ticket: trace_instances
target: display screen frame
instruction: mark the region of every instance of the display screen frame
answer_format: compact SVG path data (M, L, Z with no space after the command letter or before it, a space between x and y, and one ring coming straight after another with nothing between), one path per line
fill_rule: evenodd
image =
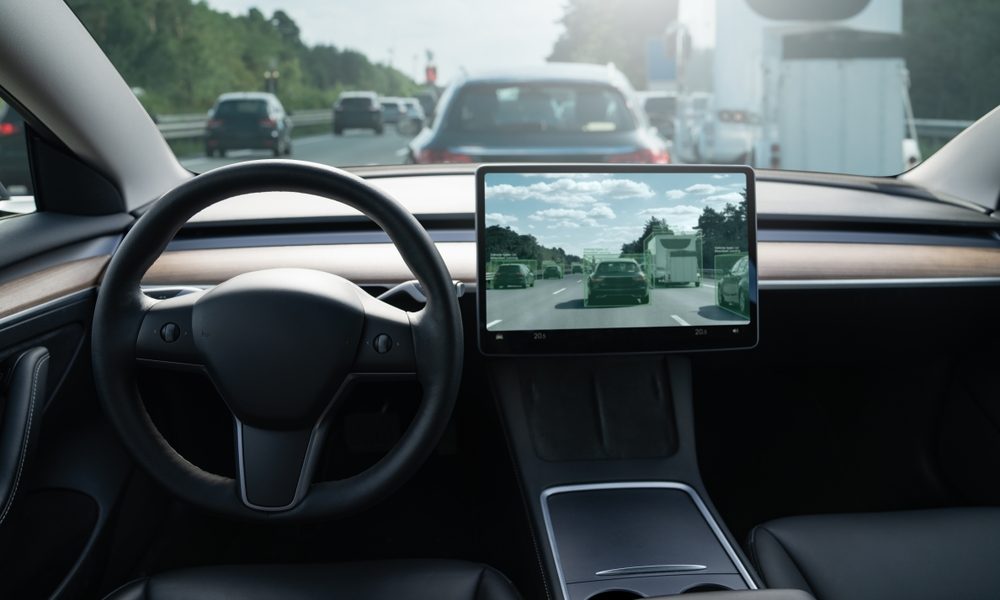
M687 352L713 350L749 349L757 345L759 325L758 306L757 219L754 170L748 166L726 165L625 165L603 164L509 164L482 164L476 171L476 208L475 217L477 286L477 336L480 352L495 356L625 354ZM486 246L486 183L488 175L500 173L515 174L604 174L719 174L738 173L746 176L747 250L749 265L749 298L748 323L738 324L588 329L549 329L506 331L487 331L487 274L485 266L488 261Z

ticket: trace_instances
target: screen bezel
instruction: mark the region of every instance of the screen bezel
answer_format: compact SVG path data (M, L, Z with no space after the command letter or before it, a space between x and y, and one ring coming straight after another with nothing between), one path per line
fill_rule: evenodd
M480 351L488 355L562 355L656 353L714 350L745 349L754 347L758 340L757 220L754 171L751 167L724 165L626 165L592 164L504 164L500 165L482 165L476 171L476 206L477 338ZM744 325L676 326L638 328L572 329L491 332L486 330L486 277L485 220L486 208L485 188L486 176L492 173L689 173L741 173L747 177L748 254L750 265L750 300L749 323ZM496 333L503 333L502 339L497 339Z

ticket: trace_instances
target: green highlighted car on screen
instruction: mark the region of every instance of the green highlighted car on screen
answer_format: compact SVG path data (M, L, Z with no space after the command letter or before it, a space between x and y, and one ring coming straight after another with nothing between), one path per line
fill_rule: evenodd
M735 255L717 255L715 259L719 275L716 288L716 300L718 305L745 316L749 316L749 282L750 278L749 257L745 254L737 254Z
M535 279L535 273L524 264L505 264L498 266L493 278L493 289L502 289L510 287L523 288L534 287Z
M584 304L589 307L601 303L620 305L637 304L648 304L650 300L648 281L638 262L633 259L619 259L617 260L605 260L597 263L593 272L586 278Z

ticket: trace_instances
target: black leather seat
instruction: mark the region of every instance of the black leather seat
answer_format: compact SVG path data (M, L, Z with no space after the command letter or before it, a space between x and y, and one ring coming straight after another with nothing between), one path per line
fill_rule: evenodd
M1000 598L1000 508L964 508L882 513L807 516L778 519L756 527L750 537L751 552L761 575L769 587L793 588L808 591L819 600L938 600L949 597L971 600Z
M109 595L106 600L266 600L391 600L520 600L517 591L502 574L484 565L459 561L437 560L400 560L318 565L253 565L208 567L175 571L131 582Z

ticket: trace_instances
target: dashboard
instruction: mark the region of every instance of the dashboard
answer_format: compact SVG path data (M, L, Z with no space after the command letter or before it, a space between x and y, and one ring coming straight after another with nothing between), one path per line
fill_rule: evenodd
M949 203L931 196L921 188L889 180L764 171L757 174L758 270L761 293L779 289L836 289L1000 285L1000 221L980 208ZM242 272L273 267L304 267L332 271L378 294L413 277L387 236L360 214L338 203L292 193L269 193L228 199L195 216L148 271L143 283L150 286L215 285ZM430 170L381 167L355 170L408 207L429 231L454 279L474 287L477 278L475 232L475 180L473 168L437 166ZM96 287L118 237L112 235L87 244L68 246L56 266L25 265L24 274L0 282L0 319L49 300Z
M1000 221L981 209L945 203L927 196L920 188L902 185L890 188L863 178L832 176L823 179L805 174L779 175L767 171L757 176L758 264L761 288L799 286L917 285L931 283L1000 283ZM155 285L199 284L213 285L244 271L275 266L297 266L330 270L360 284L390 287L413 277L386 235L356 211L331 201L290 193L273 193L233 198L220 203L193 218L148 272L144 283ZM357 171L410 209L428 230L455 279L472 285L476 282L474 169L454 169L414 175L382 168Z

